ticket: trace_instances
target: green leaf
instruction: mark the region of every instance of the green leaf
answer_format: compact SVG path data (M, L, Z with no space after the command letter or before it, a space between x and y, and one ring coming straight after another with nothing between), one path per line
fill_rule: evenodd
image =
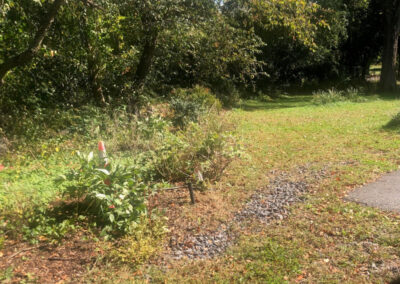
M106 195L105 194L97 193L96 196L96 198L101 199L106 199Z
M67 180L67 177L64 175L60 175L56 178L55 182L56 180L56 183L62 183L62 182Z
M90 152L88 155L87 160L88 162L92 161L93 157L93 152Z
M110 222L113 223L115 220L115 216L112 214L110 214L109 217Z
M108 176L109 174L110 176L110 172L108 170L104 169L96 169L96 170L101 172Z

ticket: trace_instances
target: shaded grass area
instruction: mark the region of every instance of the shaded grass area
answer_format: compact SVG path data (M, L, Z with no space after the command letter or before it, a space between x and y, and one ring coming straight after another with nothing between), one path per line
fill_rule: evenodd
M312 99L312 96L300 95L295 96L286 96L283 98L272 100L268 102L263 102L256 100L249 100L244 103L241 107L242 110L247 111L273 110L276 109L292 108L309 105Z
M383 127L383 129L395 131L400 131L400 113L398 113Z

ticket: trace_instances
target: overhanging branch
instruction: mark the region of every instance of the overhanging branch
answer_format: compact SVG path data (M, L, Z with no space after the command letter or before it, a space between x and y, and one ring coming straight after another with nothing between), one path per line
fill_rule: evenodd
M41 45L57 14L59 10L66 0L55 0L50 8L48 13L44 17L35 36L30 44L26 50L21 53L7 59L0 65L0 84L1 86L4 77L9 71L17 67L22 66L30 62L40 49Z

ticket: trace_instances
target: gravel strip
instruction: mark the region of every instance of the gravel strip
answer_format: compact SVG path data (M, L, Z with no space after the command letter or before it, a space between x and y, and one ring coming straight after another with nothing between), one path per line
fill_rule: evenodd
M320 180L326 176L325 170L315 171L310 171L308 167L299 167L295 176L302 175L305 177L300 181L294 181L290 179L290 174L285 172L277 174L273 172L270 174L276 174L274 178L266 188L259 190L253 194L242 210L236 213L234 218L229 224L220 226L216 231L200 235L191 236L183 242L178 242L172 237L169 244L171 251L171 257L174 259L180 259L184 257L191 259L200 259L211 258L224 252L235 241L235 236L231 229L232 225L243 223L254 218L266 224L273 220L281 220L288 216L289 212L287 207L294 203L304 201L304 195L309 189L311 183Z
M220 226L217 231L207 234L199 235L191 237L183 243L178 243L171 239L170 244L172 251L171 257L175 259L180 259L184 257L187 257L191 259L199 258L201 259L214 257L219 254L223 253L233 242L234 238L232 233L229 227L227 228Z
M241 221L254 217L264 223L268 223L270 220L277 219L283 220L288 214L288 206L296 202L299 202L303 200L302 195L308 191L308 184L302 181L298 182L283 180L279 177L273 181L270 187L273 190L261 190L254 194L252 196L250 200L246 205L244 209L236 214L236 220Z

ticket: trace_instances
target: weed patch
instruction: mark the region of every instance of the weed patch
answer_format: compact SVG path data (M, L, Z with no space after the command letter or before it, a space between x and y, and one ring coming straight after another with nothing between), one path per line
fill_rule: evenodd
M362 92L360 90L353 88L349 88L344 91L340 91L335 89L330 89L326 91L322 91L314 92L312 102L316 105L322 105L340 102L350 101L351 102L364 102L368 100L366 98L362 96Z

